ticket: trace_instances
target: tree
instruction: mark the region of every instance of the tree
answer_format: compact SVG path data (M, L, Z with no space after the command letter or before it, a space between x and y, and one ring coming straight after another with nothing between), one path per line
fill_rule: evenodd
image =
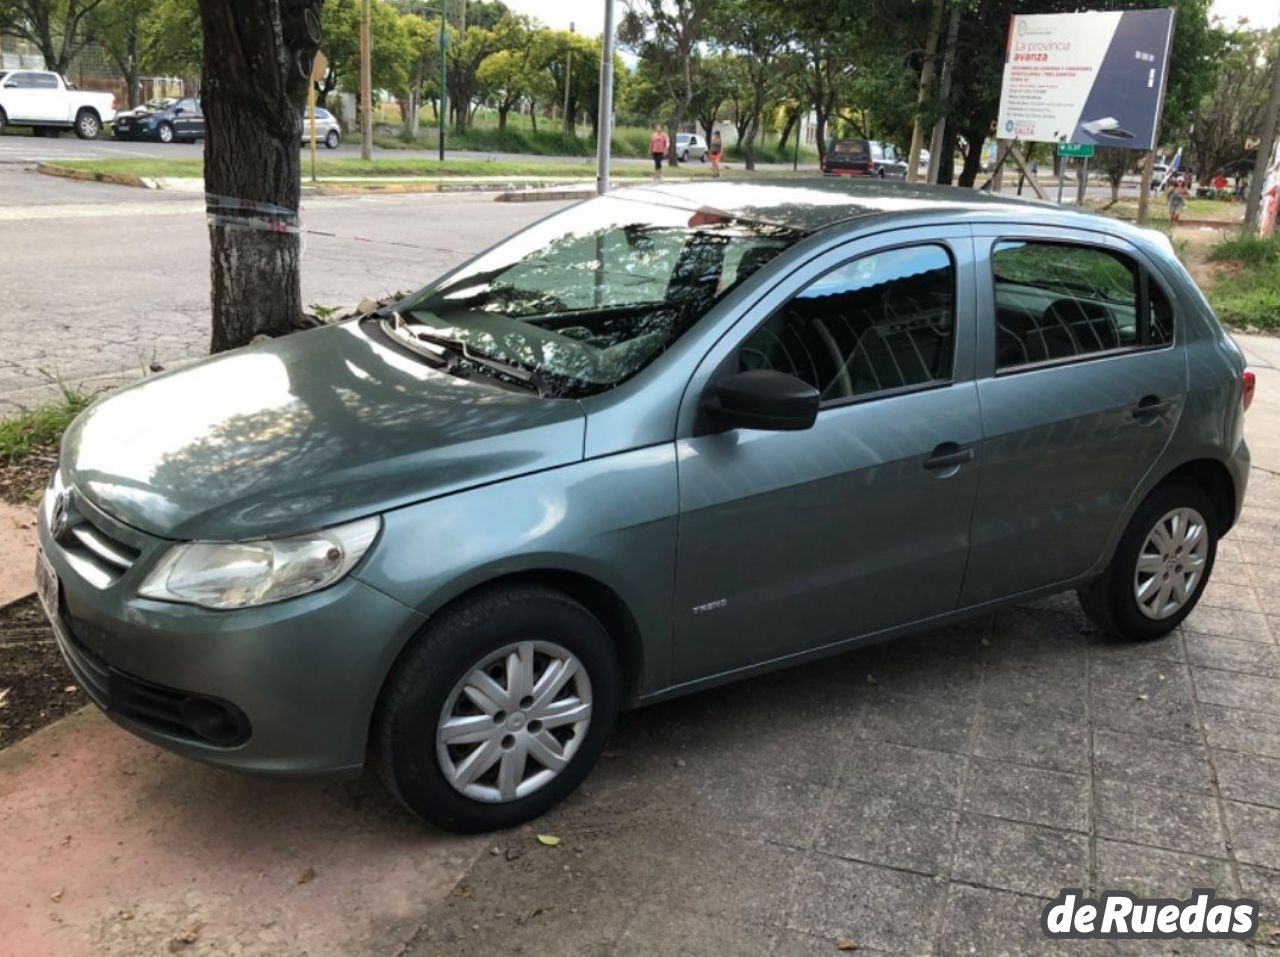
M28 41L38 48L48 69L60 73L66 73L73 59L91 39L89 32L83 28L85 22L106 0L0 0L0 34L11 36Z
M498 129L506 131L509 113L527 100L541 96L550 97L550 79L546 71L553 52L554 34L546 29L534 29L526 18L512 16L499 25L501 48L487 56L476 70L481 97L494 103L498 111Z
M1269 97L1272 71L1280 53L1280 27L1269 31L1242 29L1222 32L1222 51L1215 59L1217 67L1215 83L1195 108L1193 125L1188 135L1192 165L1202 176L1209 176L1229 163L1245 160L1246 140L1260 133Z
M328 95L340 85L353 86L357 84L359 73L360 0L327 0L322 16L323 50L328 61L328 69L317 85L317 105L326 106ZM408 88L409 80L407 69L413 57L411 40L395 8L383 0L371 0L371 64L373 88L402 92Z
M322 0L199 0L203 37L203 109L205 120L204 180L210 206L212 313L211 351L216 352L246 344L259 334L278 335L291 331L301 321L300 244L296 215L300 200L302 119L313 60L321 41Z
M140 89L139 76L141 71L143 31L151 6L150 0L106 0L87 20L88 30L98 41L107 55L120 71L125 80L126 98L129 107L136 107L140 101Z
M152 9L142 24L142 59L146 70L195 78L200 73L202 58L202 29L196 0L153 0Z
M737 54L735 72L740 80L737 101L740 145L747 170L755 170L755 143L765 105L779 88L779 76L776 66L778 55L792 40L793 31L776 4L765 0L721 0L710 18L711 31L725 47Z
M733 99L737 90L736 55L726 52L720 52L701 59L699 72L701 84L691 106L696 120L708 141L726 103Z

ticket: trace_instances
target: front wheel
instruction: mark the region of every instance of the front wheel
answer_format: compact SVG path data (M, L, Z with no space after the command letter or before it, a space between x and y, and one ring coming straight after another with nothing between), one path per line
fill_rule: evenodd
M172 143L175 137L172 125L166 122L162 122L157 128L157 134L160 142L167 144Z
M325 144L328 149L332 150L337 149L340 143L340 137L337 130L330 130L325 137Z
M588 610L562 593L529 585L481 592L436 616L398 662L385 688L375 724L377 764L387 786L414 814L438 826L463 833L511 827L537 817L573 791L588 774L604 747L620 706L622 683L617 653L607 631Z
M1109 566L1100 579L1079 593L1081 604L1091 621L1104 632L1133 641L1153 640L1170 632L1190 614L1200 598L1212 572L1218 536L1217 515L1213 502L1201 487L1188 481L1173 481L1156 489L1138 508L1119 543Z
M3 134L8 123L6 114L3 109L0 109L0 134Z
M102 123L96 112L90 109L82 109L77 115L75 127L76 134L80 139L89 140L98 138L102 129Z

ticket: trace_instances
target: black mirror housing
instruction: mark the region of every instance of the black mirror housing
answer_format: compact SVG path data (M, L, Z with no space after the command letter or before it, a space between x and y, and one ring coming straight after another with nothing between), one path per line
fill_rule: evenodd
M820 394L814 387L793 376L773 370L751 370L730 375L717 382L707 401L708 411L719 425L726 428L742 428L772 431L800 431L808 429L814 424L820 403Z

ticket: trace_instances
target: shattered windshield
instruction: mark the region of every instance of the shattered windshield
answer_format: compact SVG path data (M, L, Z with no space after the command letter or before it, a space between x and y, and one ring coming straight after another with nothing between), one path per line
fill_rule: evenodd
M544 395L579 397L616 386L643 368L700 319L724 294L801 237L800 231L711 209L617 197L603 197L579 205L546 220L493 249L438 286L429 288L397 307L402 320L392 333L454 344L462 355L497 361L524 371Z

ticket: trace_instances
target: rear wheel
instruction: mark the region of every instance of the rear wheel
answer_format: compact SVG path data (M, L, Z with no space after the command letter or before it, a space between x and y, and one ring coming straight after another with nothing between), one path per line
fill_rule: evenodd
M8 123L7 116L3 109L0 109L0 133L3 133Z
M386 685L375 726L377 762L387 787L416 815L449 831L472 832L510 827L540 815L574 790L594 765L613 726L621 699L621 672L614 645L601 623L579 604L558 591L522 586L482 592L435 616L403 656Z
M340 137L337 130L330 130L325 137L325 144L328 149L337 149L340 143Z
M1156 639L1170 632L1190 614L1200 598L1212 572L1218 538L1216 509L1206 492L1194 483L1178 480L1159 487L1139 507L1126 530L1106 571L1098 581L1078 593L1084 610L1094 624L1107 633L1135 641Z
M157 134L160 141L167 144L172 143L175 137L173 128L171 124L167 122L161 122L157 128Z
M79 111L76 118L75 130L78 137L86 140L95 139L100 135L102 128L101 120L93 110L85 108Z

